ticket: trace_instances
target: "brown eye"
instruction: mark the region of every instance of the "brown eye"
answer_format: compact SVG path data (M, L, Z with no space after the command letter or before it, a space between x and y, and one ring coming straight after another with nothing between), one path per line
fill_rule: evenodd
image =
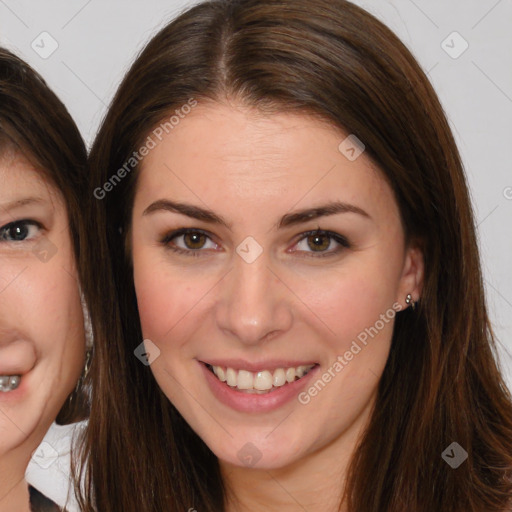
M207 233L199 230L187 228L183 228L169 233L161 239L161 243L168 249L180 254L192 256L198 256L204 253L208 253L207 249L218 250L218 246Z
M193 250L194 249L199 249L203 248L206 242L207 236L202 233L196 232L190 232L183 235L183 240L185 244L186 248Z
M331 241L331 237L323 234L315 234L313 235L309 235L307 238L308 247L316 252L320 252L324 251L330 247Z
M346 237L335 232L320 230L317 230L304 233L295 247L297 254L301 256L314 256L318 257L329 256L334 256L341 253L344 249L349 249L351 245Z

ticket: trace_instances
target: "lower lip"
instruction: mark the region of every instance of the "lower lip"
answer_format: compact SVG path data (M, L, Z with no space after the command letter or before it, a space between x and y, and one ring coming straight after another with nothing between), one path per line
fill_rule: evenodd
M271 392L263 394L241 392L221 381L208 369L204 363L199 362L200 365L211 390L218 400L231 408L241 412L256 413L270 412L278 408L296 398L300 392L311 380L317 372L319 367L318 365L313 368L303 377L291 383L286 384Z

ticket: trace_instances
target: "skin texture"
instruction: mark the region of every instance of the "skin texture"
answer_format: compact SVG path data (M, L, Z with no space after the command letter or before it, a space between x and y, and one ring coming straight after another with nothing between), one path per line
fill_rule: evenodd
M164 393L220 460L222 473L241 505L229 504L229 510L329 510L337 504L347 462L374 403L377 385L389 352L394 321L388 321L359 353L305 406L294 398L270 413L239 412L220 402L210 390L198 361L232 358L255 362L282 358L319 363L319 375L331 368L339 355L344 355L358 335L395 306L404 308L407 293L419 300L424 265L419 249L406 247L398 208L391 189L365 153L351 162L337 148L348 134L310 116L286 113L267 116L234 103L201 103L145 157L137 184L130 237L136 292L144 336L161 351L150 367ZM359 207L368 214L340 213L277 229L282 215L338 200ZM149 205L161 199L188 203L211 210L226 220L232 229L162 209L144 214ZM351 247L345 249L332 239L324 238L323 257L303 233L320 228L346 236ZM182 236L163 242L164 237L180 227L204 230L211 237L195 246ZM235 250L250 235L264 251L254 262L248 264ZM239 456L250 441L262 456L255 466L244 465ZM188 241L188 254L177 254L168 247L187 248Z
M84 352L84 329L75 262L68 228L66 208L62 197L53 186L20 155L10 151L0 159L0 180L2 184L0 191L0 374L24 373L17 397L0 393L0 510L29 510L28 491L24 476L28 462L77 381L83 366ZM7 224L28 219L41 225L25 224L26 230L22 241L13 241L16 231L4 229ZM26 199L38 197L38 201L10 208L6 205ZM46 256L38 250L42 247L48 249L47 261L40 261Z

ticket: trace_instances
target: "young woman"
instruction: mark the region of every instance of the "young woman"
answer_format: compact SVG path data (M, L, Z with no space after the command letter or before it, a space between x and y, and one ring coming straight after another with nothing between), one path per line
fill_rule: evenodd
M36 72L9 51L0 48L0 385L0 510L21 512L59 510L56 505L26 483L25 473L32 455L57 416L60 423L68 423L83 418L84 402L79 389L74 392L84 364L84 325L76 262L85 239L85 232L81 214L85 188L86 151L79 132L65 108ZM58 451L48 444L35 461L43 472L55 461Z
M436 94L414 58L388 29L363 10L344 0L220 0L200 3L177 18L154 37L134 63L117 92L91 151L91 222L99 227L97 246L87 257L90 271L86 284L91 299L97 349L91 419L83 447L83 466L76 479L87 478L82 504L85 511L225 511L504 512L512 495L512 404L495 359L495 345L485 303L473 215L459 154Z

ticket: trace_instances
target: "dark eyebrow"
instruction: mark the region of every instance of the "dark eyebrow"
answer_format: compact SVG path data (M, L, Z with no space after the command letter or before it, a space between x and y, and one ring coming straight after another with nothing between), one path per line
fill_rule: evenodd
M27 197L25 198L21 198L10 202L5 204L0 204L0 209L8 212L27 205L36 204L40 204L45 203L45 199L38 197Z
M371 219L370 215L362 209L352 204L341 202L332 202L325 205L306 209L284 215L277 225L278 229L291 226L309 221L320 217L342 213L355 213L367 218ZM189 204L175 202L163 199L155 201L144 210L143 215L147 215L159 211L169 211L179 213L200 220L210 223L222 225L231 230L231 224L221 217L210 210Z
M169 211L179 213L189 217L204 221L210 223L222 225L231 230L231 225L220 216L214 213L213 211L189 204L175 202L163 199L154 202L144 210L143 215L147 215L159 211Z
M371 219L370 215L365 211L359 207L348 203L340 202L332 202L325 205L306 209L284 215L281 219L278 225L278 229L306 222L320 217L338 214L341 213L355 213L367 218Z

